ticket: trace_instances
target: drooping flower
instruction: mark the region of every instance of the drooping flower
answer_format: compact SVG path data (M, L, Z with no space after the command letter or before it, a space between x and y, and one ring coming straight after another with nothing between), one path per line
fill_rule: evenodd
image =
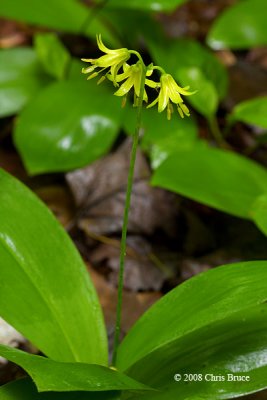
M113 95L120 96L127 96L128 92L134 87L134 106L137 106L138 100L140 96L140 89L141 85L142 75L144 73L144 69L142 65L141 61L137 61L137 63L132 65L128 65L127 63L123 64L123 73L117 74L116 79L117 84L124 81L119 88ZM145 84L151 87L156 87L157 84L153 81L146 78L145 80ZM145 89L144 91L143 99L146 103L148 101L148 97ZM148 68L145 76L150 76L152 73L154 71ZM111 78L108 76L109 80Z
M116 76L119 70L123 65L130 57L131 54L127 48L122 48L114 50L108 48L102 43L101 35L97 35L97 44L99 49L106 54L96 59L83 59L81 60L91 64L90 66L82 69L82 73L91 73L87 79L91 79L97 76L101 72L109 68L110 70L108 71L114 83L116 82ZM99 68L99 70L95 70Z
M197 92L188 92L189 86L183 88L178 85L175 81L171 74L163 73L162 72L160 80L160 91L158 96L147 108L153 107L158 102L158 112L163 112L167 107L167 117L169 121L173 112L173 107L172 103L176 104L179 113L182 118L184 118L184 115L189 116L190 114L189 110L185 104L181 96L182 95L188 96L193 94Z

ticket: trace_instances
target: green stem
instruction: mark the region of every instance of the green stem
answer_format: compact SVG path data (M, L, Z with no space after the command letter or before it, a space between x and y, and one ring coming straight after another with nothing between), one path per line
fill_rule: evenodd
M221 148L230 148L230 145L225 141L223 136L219 128L217 119L215 118L217 117L212 117L208 119L210 130L215 140Z
M140 89L138 101L137 116L135 132L133 136L133 140L131 152L130 163L128 175L126 195L124 213L122 231L120 250L120 266L119 270L118 293L116 320L114 342L114 347L112 361L112 365L116 366L118 348L120 339L121 325L122 300L123 294L124 271L125 267L126 246L127 232L129 215L131 199L132 190L134 178L134 173L137 150L138 146L139 136L141 130L143 99L145 87L146 68L142 60L143 71L140 84Z

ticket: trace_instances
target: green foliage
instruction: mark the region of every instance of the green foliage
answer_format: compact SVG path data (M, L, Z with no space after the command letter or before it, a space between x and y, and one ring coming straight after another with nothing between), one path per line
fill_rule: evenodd
M31 48L25 47L10 49L0 50L0 117L10 116L18 112L44 87L51 82L50 77L46 75L37 59L35 52Z
M51 213L37 198L30 190L6 173L1 170L0 175L0 251L1 255L0 282L0 315L29 339L44 353L55 360L89 362L107 365L107 341L101 311L95 291L80 257L69 238Z
M144 109L142 115L142 127L143 135L141 145L143 149L149 153L152 167L156 168L171 154L180 149L191 147L197 141L197 126L194 118L172 118L170 121L166 122L166 116L158 113L157 110L152 108L153 109ZM134 132L135 122L135 116L130 107L127 107L123 124L124 129L128 134L132 134Z
M1 279L0 314L51 358L32 355L0 345L0 354L24 368L33 379L38 389L50 393L37 395L33 386L26 379L0 388L3 400L24 400L26 394L28 400L55 400L55 392L74 392L76 398L83 400L86 392L93 392L95 400L117 398L162 400L187 399L196 400L196 393L203 398L223 399L254 392L267 387L266 378L267 319L266 296L267 262L251 262L228 265L211 270L185 282L166 295L141 317L120 345L118 356L117 371L96 364L106 364L105 355L106 342L98 303L91 284L76 250L58 223L36 197L20 183L6 173L1 172L0 221L0 241ZM238 376L246 374L250 376L250 381L244 383L222 382L174 382L174 373L189 373L223 375L233 373ZM65 400L72 400L71 394L66 393ZM160 391L142 393L153 388ZM103 390L102 396L94 394Z
M0 355L22 367L33 379L39 392L50 391L59 392L82 391L88 391L92 392L99 391L126 391L130 390L135 391L145 391L151 389L140 383L117 371L107 367L99 365L80 363L79 362L71 363L55 361L44 357L34 355L15 349L0 344Z
M190 85L190 89L199 91L194 96L190 96L186 100L194 106L196 110L205 116L210 118L217 110L219 100L225 96L227 88L227 76L226 71L222 64L216 59L212 53L195 41L187 39L182 39L170 41L162 38L155 40L149 38L148 45L152 55L157 64L161 65L177 79L182 86Z
M45 71L54 78L63 79L68 71L67 71L70 61L70 55L59 39L55 34L51 33L47 33L45 34L37 34L35 37L35 45L37 56Z
M97 296L81 259L67 235L44 205L23 185L1 170L0 176L0 314L49 358L31 355L0 345L0 354L24 368L36 383L26 379L0 387L0 400L120 400L192 400L233 398L266 388L267 315L266 300L267 262L249 262L220 267L200 275L181 285L165 296L143 315L120 345L116 372L108 367L107 337ZM118 99L112 96L107 85L96 86L95 82L84 83L80 63L72 57L55 33L40 33L35 36L34 47L0 50L0 117L10 116L19 112L14 131L14 142L29 173L33 174L71 170L92 162L109 151L122 126L127 134L132 134L135 126L134 115L128 108L121 110ZM114 48L144 39L155 63L161 65L177 79L179 84L198 91L196 95L187 98L193 107L209 121L214 120L220 102L227 94L228 79L226 69L210 51L193 39L166 40L153 17L153 11L172 11L187 0L111 0L102 11L100 0L96 4L100 7L88 8L79 0L24 0L0 0L0 16L50 29L93 37L99 32ZM149 155L154 172L152 183L233 215L250 219L267 235L267 173L265 168L235 153L210 147L203 141L197 140L197 126L194 118L184 119L174 118L169 122L154 110L144 110L142 147ZM240 49L266 44L265 0L243 0L227 10L216 20L207 38L210 47ZM238 121L266 129L266 96L237 104L227 118L231 124ZM175 382L173 376L178 373L250 375L249 382Z
M195 399L196 394L204 399L222 399L231 398L261 389L266 388L267 359L263 356L260 360L259 355L266 351L267 341L267 317L266 292L267 262L247 262L220 267L192 278L167 294L144 314L130 331L120 346L118 357L118 367L134 378L159 389L160 393L148 394L143 398L154 400ZM247 375L251 377L249 382L208 382L204 380L197 382L176 382L173 378L175 373L183 374L188 373L205 375L210 374L226 376L229 372L239 376Z
M226 48L237 49L244 49L256 46L262 46L267 44L266 10L266 0L244 0L238 2L223 13L215 22L208 36L207 41L210 46L215 49L222 49Z
M230 122L240 121L249 124L258 126L265 129L267 128L267 112L266 114L267 106L267 95L262 97L256 98L240 103L236 106L234 108L229 118Z
M42 92L21 114L15 130L15 143L30 174L59 171L66 171L83 166L93 161L109 150L118 133L121 116L121 110L119 102L113 97L105 86L97 87L95 83L87 84L83 82L68 81L55 83Z
M152 180L152 184L168 189L210 206L237 216L245 218L251 218L251 212L252 206L258 197L267 192L267 171L262 167L254 162L234 153L213 148L209 148L202 145L197 145L188 150L182 150L171 155L160 166L155 172Z
M0 392L1 400L66 400L88 400L88 392L58 392L38 393L36 387L30 379L21 379L0 387ZM94 400L119 400L118 392L111 392L102 392L94 393L92 398L92 392L89 397Z
M117 8L128 9L126 8L133 9L150 11L172 11L179 6L188 1L188 0L148 0L145 1L141 0L113 0L107 4L107 8Z
M58 30L79 34L83 33L89 36L95 37L96 33L103 32L111 42L114 41L113 37L101 22L97 19L90 20L91 13L90 9L77 0L48 0L44 1L40 0L13 0L0 0L0 16L31 24Z

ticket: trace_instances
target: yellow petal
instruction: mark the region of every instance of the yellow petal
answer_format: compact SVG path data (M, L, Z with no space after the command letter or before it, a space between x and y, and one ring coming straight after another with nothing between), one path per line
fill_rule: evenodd
M133 78L131 75L120 87L114 94L114 95L119 96L123 96L127 94L133 86L134 84Z
M153 102L149 104L146 108L150 108L154 106L154 104L155 106L158 101L159 97L157 97Z
M102 52L108 53L112 53L114 51L112 50L107 48L103 43L101 36L101 34L97 35L96 36L97 44L99 48Z

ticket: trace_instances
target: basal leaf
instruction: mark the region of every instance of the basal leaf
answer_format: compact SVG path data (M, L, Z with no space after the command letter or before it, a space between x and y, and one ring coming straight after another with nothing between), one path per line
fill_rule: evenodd
M251 208L257 197L267 192L267 171L258 164L253 161L239 155L226 151L202 146L201 142L190 149L178 151L166 159L155 172L152 178L152 184L170 190L217 209L244 218L251 218Z
M21 110L38 92L52 81L45 73L37 59L35 52L30 48L22 47L19 48L0 50L0 117L10 116Z
M267 387L267 303L267 261L234 264L214 269L190 279L170 292L147 311L130 331L120 346L117 366L136 379L159 389L162 393L149 394L145 397L152 400L195 399L196 394L202 399L227 399L254 392ZM185 380L185 374L200 374L202 379L190 382ZM248 380L242 383L229 378L228 373L237 376L249 376ZM208 380L213 376L224 376L224 380ZM178 383L174 379L174 374L181 374L182 378Z
M122 111L118 99L104 86L100 87L94 82L65 81L55 83L41 93L21 114L15 129L15 143L18 150L28 171L32 174L60 171L66 171L84 166L95 160L109 150L118 133Z
M32 378L37 387L38 391L42 392L51 391L61 392L80 391L108 391L139 390L143 391L148 390L153 390L123 374L117 371L107 367L92 364L74 363L59 362L43 357L30 354L4 345L0 345L0 355L22 367Z
M237 49L244 49L257 46L263 46L267 44L266 10L266 0L243 0L232 6L222 13L222 15L217 18L208 35L207 41L210 46L215 49L222 49L226 48Z
M267 129L267 95L262 97L255 98L243 102L238 104L233 110L230 116L230 122L236 121L240 121L249 124L258 126L262 128Z
M36 34L35 37L35 47L39 60L46 72L56 79L62 79L65 77L70 61L70 55L59 39L55 34L52 33Z
M0 387L0 394L1 400L88 400L88 392L73 392L65 393L57 392L39 393L35 385L31 380L26 378L17 380ZM92 392L90 399L95 400L119 400L118 392L113 392L102 392L94 393L92 398Z
M21 183L0 169L0 315L40 349L44 353L55 360L66 361L77 361L107 365L107 339L101 311L96 293L82 260L72 242L58 222L44 204L28 189Z

